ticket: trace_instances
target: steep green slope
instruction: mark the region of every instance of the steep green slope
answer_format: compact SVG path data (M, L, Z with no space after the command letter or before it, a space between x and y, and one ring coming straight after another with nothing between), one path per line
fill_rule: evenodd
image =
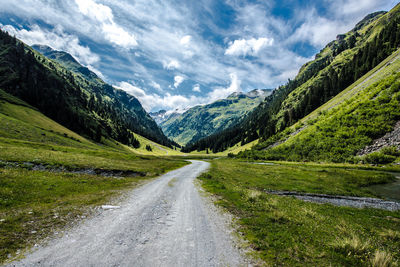
M400 121L400 50L399 50L368 74L330 101L297 124L284 132L271 138L265 142L258 145L255 150L262 150L265 146L267 151L255 151L242 153L241 156L271 159L281 159L297 161L307 160L312 161L319 161L340 162L347 161L352 162L364 159L355 157L359 151L376 139L393 130L396 122ZM396 149L387 150L387 154L376 155L376 163L387 163L396 159L400 154ZM275 146L269 146L275 142Z
M93 143L55 122L45 116L33 107L17 98L10 95L0 89L0 138L4 141L8 139L12 139L49 144L54 145L68 146L80 148L92 148L96 146Z
M245 143L257 139L266 140L277 133L292 125L339 93L366 73L395 51L400 42L400 32L399 28L400 16L400 4L387 13L380 12L369 15L363 20L351 31L343 35L339 35L336 40L331 42L318 54L314 60L304 65L294 80L290 80L287 84L278 88L246 118L240 123L224 131L200 140L196 143L186 147L184 151L203 150L208 147L214 151L221 151L241 141Z
M142 107L137 99L121 90L116 89L97 78L88 79L82 73L69 71L67 67L77 66L71 63L65 67L58 63L45 57L4 32L0 32L0 87L7 92L24 100L41 111L47 116L79 134L98 142L111 138L136 148L141 144L133 137L132 132L142 135L158 143L172 146L172 142L164 136L161 130Z
M235 124L249 112L253 110L258 104L262 102L265 97L270 94L272 90L258 90L256 89L246 94L242 93L233 93L228 98L219 100L207 105L193 107L182 114L172 116L166 120L160 123L160 125L164 132L168 137L181 144L185 144L194 142L201 138L225 129Z

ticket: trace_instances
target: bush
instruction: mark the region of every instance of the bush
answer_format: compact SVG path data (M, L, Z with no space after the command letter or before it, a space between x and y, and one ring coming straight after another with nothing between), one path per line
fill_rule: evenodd
M381 151L383 154L392 156L399 157L400 155L400 151L396 148L398 147L393 146L390 146L383 148Z
M364 157L364 159L366 163L375 164L386 164L394 162L396 159L396 157L391 155L386 155L380 151L378 152L374 152L369 154Z

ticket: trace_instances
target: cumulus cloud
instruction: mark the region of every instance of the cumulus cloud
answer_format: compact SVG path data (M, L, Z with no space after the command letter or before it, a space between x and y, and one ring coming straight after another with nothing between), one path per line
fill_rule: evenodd
M194 96L186 97L179 94L175 95L171 95L169 92L162 96L158 94L152 93L147 93L142 89L130 83L126 82L119 82L115 87L119 88L134 96L139 99L139 100L146 111L150 111L156 108L179 109L185 109L201 102L203 100Z
M176 88L180 87L179 86L185 79L183 76L177 75L174 77L174 87Z
M180 64L179 61L175 60L170 60L169 62L165 62L163 63L163 67L168 70L178 69L180 68Z
M98 55L92 52L90 48L86 46L81 45L79 40L77 36L71 35L64 32L61 26L57 26L54 30L45 30L41 28L37 25L33 25L30 30L24 29L18 29L10 25L6 25L2 27L4 29L12 35L14 35L29 45L39 44L51 46L54 49L64 51L69 53L80 63L89 67L94 71L100 74L100 72L90 65L97 63L100 59Z
M228 76L230 76L231 82L229 86L230 87L223 88L225 87L219 87L215 89L208 94L208 102L212 102L221 99L225 98L231 94L235 92L240 92L241 88L241 80L239 80L236 73L232 73Z
M180 44L186 46L188 46L190 44L192 37L189 35L185 35L187 36L182 37L180 41Z
M201 92L200 85L199 84L195 84L192 89L193 92L199 92L200 93Z
M137 42L135 36L127 31L117 24L115 23L113 13L110 7L102 4L99 4L92 0L75 0L79 10L82 14L87 16L95 22L100 23L103 32L106 39L112 43L122 47L129 48L137 46Z
M260 50L264 49L264 48L272 45L273 43L273 39L271 38L267 38L263 37L257 39L253 38L246 40L247 39L242 39L236 40L229 45L225 52L225 55L240 56L246 56L248 55L253 56L257 56Z

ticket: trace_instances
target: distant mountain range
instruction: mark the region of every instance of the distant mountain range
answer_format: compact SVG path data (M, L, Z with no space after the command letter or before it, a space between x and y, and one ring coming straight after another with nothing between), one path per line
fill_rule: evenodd
M169 111L161 110L150 114L161 127L166 135L173 140L181 144L186 144L190 142L194 142L201 138L222 130L234 124L245 116L249 112L253 110L257 105L263 101L265 97L271 94L272 89L256 89L246 93L236 92L231 94L226 99L222 99L206 105L199 105L186 110L181 110Z

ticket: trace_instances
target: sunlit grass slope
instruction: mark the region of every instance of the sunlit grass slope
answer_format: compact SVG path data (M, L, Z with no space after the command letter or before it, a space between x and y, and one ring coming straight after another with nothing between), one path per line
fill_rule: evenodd
M399 96L398 87L400 80L400 53L397 51L372 70L342 92L291 127L255 147L259 150L266 149L266 151L254 152L259 157L273 159L325 161L352 161L357 152L377 138L392 130L394 125L399 119Z

